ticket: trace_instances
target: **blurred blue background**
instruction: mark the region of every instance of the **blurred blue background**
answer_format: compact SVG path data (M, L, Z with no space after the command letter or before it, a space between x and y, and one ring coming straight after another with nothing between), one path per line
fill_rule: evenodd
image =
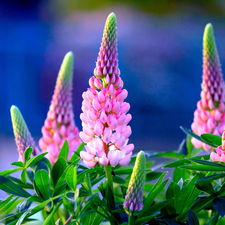
M81 123L79 117L81 110L82 94L88 87L88 80L92 76L100 45L105 21L109 13L113 11L117 15L118 29L118 49L119 66L124 84L129 93L127 100L131 105L131 112L133 118L130 124L133 132L129 142L135 144L135 150L152 150L167 151L177 149L179 144L185 136L179 128L180 125L190 128L193 118L193 113L200 98L202 69L202 38L205 25L209 22L213 24L219 54L223 70L225 70L225 4L224 0L210 1L188 0L184 1L170 0L134 1L122 0L118 1L110 0L99 1L95 0L47 0L0 0L0 129L0 147L1 169L12 160L17 160L17 156L10 116L10 108L12 104L18 106L23 115L31 133L35 138L37 145L41 134L41 128L46 117L53 92L58 71L64 55L69 51L73 51L75 56L74 66L73 99L76 124L81 130Z

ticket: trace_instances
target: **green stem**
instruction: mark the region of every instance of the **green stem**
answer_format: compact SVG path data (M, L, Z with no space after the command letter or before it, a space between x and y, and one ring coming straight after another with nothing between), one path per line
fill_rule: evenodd
M112 172L111 165L106 165L105 168L107 182L110 187L113 193L113 183Z
M128 225L133 225L134 221L134 217L132 213L131 216L129 213L129 216Z

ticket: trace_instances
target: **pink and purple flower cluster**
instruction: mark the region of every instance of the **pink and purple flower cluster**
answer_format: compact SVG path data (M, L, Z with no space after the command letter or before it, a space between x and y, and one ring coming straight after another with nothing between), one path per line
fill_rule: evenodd
M117 48L117 38L116 17L114 13L111 13L108 17L106 22L99 54L97 60L96 67L94 70L94 76L91 77L89 81L90 87L87 91L83 93L82 111L81 116L83 131L80 132L80 137L86 144L86 151L81 151L80 155L86 165L91 168L97 164L97 163L104 166L108 164L115 166L118 164L125 166L130 162L131 157L134 147L133 143L128 145L129 136L131 135L131 128L128 124L132 118L130 114L127 114L130 108L130 104L124 101L128 94L127 90L123 89L123 82L120 76L120 71L118 67Z
M201 96L201 100L197 104L197 108L194 114L194 120L191 126L193 132L200 136L201 134L205 133L209 133L221 136L225 125L225 90L223 77L220 64L219 57L217 51L216 44L214 38L213 28L211 24L207 24L204 32L203 43L203 76ZM204 147L203 148L208 151L212 148L208 145L194 138L192 138L192 142L195 147L198 148Z

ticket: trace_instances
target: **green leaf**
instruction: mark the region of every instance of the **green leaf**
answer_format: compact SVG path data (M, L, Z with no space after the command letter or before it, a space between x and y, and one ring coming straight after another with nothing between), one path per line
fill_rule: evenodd
M48 152L43 152L45 153L42 153L38 155L33 157L27 162L26 166L27 168L32 166L42 159L47 153L48 155Z
M28 214L29 214L30 210L25 211L23 214L22 214L20 218L16 224L16 225L20 225L24 222L23 221Z
M69 161L71 163L77 159L78 158L80 158L80 153L84 148L85 144L83 141L74 153Z
M163 173L159 179L153 187L149 193L145 201L144 200L144 205L142 211L139 213L138 218L138 219L146 215L148 212L154 200L157 196L163 189L167 183L169 179L166 180L162 182L163 179L166 174L167 173Z
M49 176L47 172L43 169L39 170L35 173L35 183L38 189L46 200L48 199L50 195L50 191Z
M80 160L80 158L77 159L72 163L68 166L67 167L64 171L62 175L60 177L55 187L55 189L53 195L56 195L54 194L58 192L57 188L58 190L64 183L66 179L66 175L68 170L72 167L76 166L77 164Z
M193 159L188 159L190 160L197 163L204 165L213 166L220 167L224 168L225 171L225 166L217 163L215 162L211 162L203 160Z
M62 204L62 201L60 201L54 208L45 220L43 225L47 225L52 224L50 222L53 218L59 208Z
M54 165L52 169L52 175L54 187L55 187L59 179L65 170L67 166L66 161L64 158L59 158L55 164Z
M114 176L113 179L114 184L115 183L122 184L126 184L126 180L121 177L117 176Z
M210 194L213 194L214 192L214 190L212 184L208 181L207 180L204 182L196 182L195 184L198 189Z
M24 159L25 165L26 163L30 157L33 151L34 150L30 147L29 147L25 150L24 155Z
M185 166L186 165L179 167L181 168L187 169L191 170L202 171L208 171L206 172L211 171L224 171L224 168L216 166L200 165L189 165Z
M11 165L18 166L19 167L23 167L24 166L22 162L20 161L15 162L11 163Z
M73 166L69 168L66 174L66 181L70 188L74 191L76 190L77 182L77 166L73 167Z
M185 157L186 156L180 153L178 153L171 151L173 152L165 152L159 153L155 153L152 155L151 153L151 157L154 157L152 156L157 157L171 158L173 159L180 159Z
M193 180L188 181L190 182L183 188L181 195L180 203L180 207L178 209L178 213L180 214L178 218L178 221L181 221L181 219L185 214L186 216L187 212L189 209L194 203L197 199L201 191L199 190L195 187L195 183L199 178L199 176L197 175L191 179Z
M69 145L67 140L65 140L65 141L62 148L61 148L60 152L58 156L58 159L63 158L66 162L67 160L67 159L69 151Z
M174 198L174 208L177 210L180 206L181 191L180 188L177 183L173 182L171 182L167 190L166 195L166 199L169 199Z
M117 168L119 169L114 169L115 175L120 175L131 174L133 171L133 166L128 166L130 167L126 166L128 167Z
M191 225L199 225L199 222L197 214L191 209L189 209L188 212L188 223Z
M151 172L147 172L146 175L145 180L146 182L154 180L159 178L162 174L162 172L161 172L149 171Z
M219 136L211 134L203 134L202 133L201 138L207 142L209 142L218 146L222 145L222 138Z
M27 178L26 170L23 170L21 174L21 180L24 181L22 182L26 184Z
M181 131L182 130L187 134L188 134L193 137L202 142L207 144L208 145L212 146L213 147L218 147L218 146L212 143L208 142L204 140L200 137L189 130L188 129L181 126L180 129L181 127Z
M146 216L138 219L132 224L135 225L140 225L148 223L151 219L156 217L159 213L156 213L150 216Z
M216 197L213 201L213 205L215 209L216 209L220 216L223 217L225 216L225 199L218 197Z
M5 170L0 172L0 175L3 176L7 176L12 173L22 170L22 168L15 168L13 169Z
M0 175L0 189L8 193L13 194L17 196L25 197L29 197L30 195L29 193L24 190L19 186L17 185L12 181L8 178Z

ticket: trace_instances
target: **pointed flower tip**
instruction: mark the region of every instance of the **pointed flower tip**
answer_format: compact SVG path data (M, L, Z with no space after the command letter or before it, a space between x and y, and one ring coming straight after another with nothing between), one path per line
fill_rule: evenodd
M216 48L216 46L214 36L214 32L213 27L211 23L208 23L205 28L204 32L203 41L203 46L205 50L208 49L212 49L209 51L211 51Z
M13 105L12 105L10 109L11 116L12 116L17 113L19 112L19 111L18 107L17 107Z
M116 21L116 16L114 12L112 12L108 15L107 20L107 21L111 21L112 20Z
M65 81L69 81L73 74L73 66L74 56L71 50L70 52L68 52L65 56L61 65L60 71L59 72L59 76L61 79L65 79Z

